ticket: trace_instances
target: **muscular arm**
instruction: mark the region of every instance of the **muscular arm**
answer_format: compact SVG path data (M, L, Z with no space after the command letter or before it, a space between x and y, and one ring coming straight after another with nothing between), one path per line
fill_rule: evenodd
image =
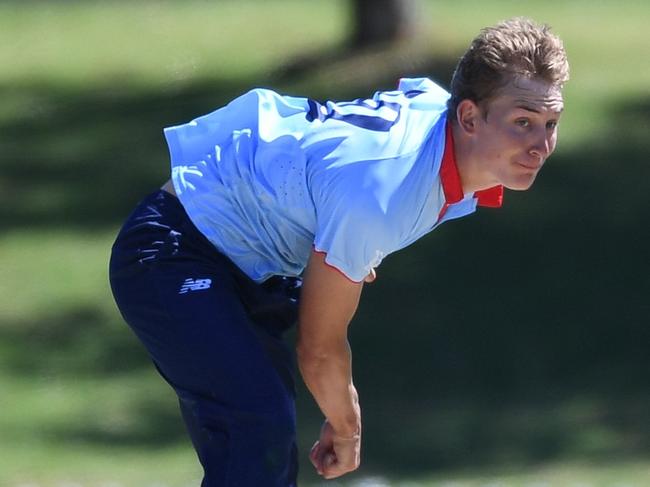
M333 478L356 468L359 462L359 437L361 429L361 419L357 393L352 380L351 353L347 337L348 326L357 308L363 283L354 283L324 262L325 254L313 251L305 273L301 296L297 349L298 364L305 383L327 419L321 434L321 439L312 450L312 460L319 472L327 478Z

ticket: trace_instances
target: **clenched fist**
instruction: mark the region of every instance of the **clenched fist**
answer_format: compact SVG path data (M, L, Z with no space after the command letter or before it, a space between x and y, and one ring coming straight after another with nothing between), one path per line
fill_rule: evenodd
M356 434L351 437L344 437L337 435L329 422L325 421L321 429L320 438L313 446L310 453L310 459L319 474L326 479L333 479L355 470L359 467L360 461L361 437L360 433Z

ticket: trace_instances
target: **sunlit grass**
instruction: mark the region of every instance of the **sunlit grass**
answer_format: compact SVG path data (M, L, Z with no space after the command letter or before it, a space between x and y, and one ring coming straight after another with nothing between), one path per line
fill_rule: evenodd
M504 471L500 472L488 471L446 476L442 475L432 478L434 479L409 482L397 482L392 485L403 487L625 487L642 487L650 483L650 470L647 462L639 461L620 462L615 461L593 463L563 462L544 464L523 470Z
M281 3L256 0L209 2L167 2L7 2L0 5L0 63L11 68L0 71L0 85L51 84L85 89L96 85L108 90L129 86L147 90L176 89L196 79L255 79L272 70L298 54L330 49L344 42L349 23L347 3L342 0L307 2L285 0ZM615 8L605 2L576 1L572 2L517 2L510 0L483 2L464 0L458 3L424 1L420 17L431 22L421 36L433 52L460 52L480 27L514 15L526 15L550 24L564 40L572 64L572 79L565 91L567 108L563 123L561 148L574 146L608 125L604 100L631 97L646 93L650 80L650 69L644 68L650 55L646 22L650 15L650 3L633 0L620 1ZM0 106L0 120L48 108L39 100L19 91ZM458 15L478 10L479 15Z
M71 307L98 306L105 310L113 310L107 276L107 270L111 244L114 239L117 228L101 233L57 231L35 232L25 231L8 233L0 236L0 267L3 277L0 282L0 318L41 316L45 319L55 311Z
M202 1L145 1L91 2L74 1L58 2L11 2L0 5L0 33L4 41L0 49L0 63L11 68L0 73L0 83L14 82L39 82L62 83L80 86L95 83L110 85L153 83L171 84L204 77L237 78L272 67L292 54L333 45L344 35L346 13L343 1L316 2L284 1L280 7L277 3L257 0L206 2Z
M154 378L154 370L113 378L78 379L62 377L55 373L32 378L28 381L6 377L2 379L2 405L3 413L0 417L0 485L11 487L29 485L48 487L60 487L64 485L79 485L85 487L118 485L134 487L152 485L152 473L170 487L184 487L193 479L199 478L199 472L193 451L184 444L151 444L147 449L120 439L143 429L142 418L146 424L147 404L155 404L155 408L167 405L174 432L183 438L182 424L176 420L174 395L169 388ZM142 433L156 437L155 430Z
M338 486L353 487L644 487L650 483L650 475L647 462L629 462L609 462L593 464L574 462L563 462L544 464L522 470L505 470L501 471L489 470L460 473L442 473L428 478L404 480L392 480L379 476L375 477L371 476L350 482L339 481L316 483L313 487Z

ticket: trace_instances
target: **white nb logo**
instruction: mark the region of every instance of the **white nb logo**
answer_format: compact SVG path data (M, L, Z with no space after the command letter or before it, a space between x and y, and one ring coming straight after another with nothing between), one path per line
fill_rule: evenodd
M212 283L211 279L197 279L187 278L184 282L180 289L178 294L184 294L190 291L195 291L204 290L210 288Z

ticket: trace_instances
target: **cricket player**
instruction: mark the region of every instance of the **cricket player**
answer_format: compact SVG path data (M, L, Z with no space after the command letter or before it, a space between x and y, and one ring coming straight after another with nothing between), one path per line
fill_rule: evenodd
M395 90L378 92L370 99L323 103L307 98L281 95L268 89L253 89L218 110L164 131L171 157L171 180L139 204L122 228L113 247L109 273L114 296L124 318L146 347L157 369L178 395L181 412L204 472L202 486L281 487L296 486L297 462L292 350L282 341L283 333L297 322L296 356L301 376L325 417L320 436L308 455L318 473L329 480L359 468L363 425L360 404L353 380L347 329L356 311L364 284L372 281L383 258L435 230L441 223L473 213L477 206L500 207L504 189L527 190L556 146L558 123L563 109L562 88L568 77L568 62L561 42L547 27L519 17L482 30L459 61L449 93L427 78L401 79Z

